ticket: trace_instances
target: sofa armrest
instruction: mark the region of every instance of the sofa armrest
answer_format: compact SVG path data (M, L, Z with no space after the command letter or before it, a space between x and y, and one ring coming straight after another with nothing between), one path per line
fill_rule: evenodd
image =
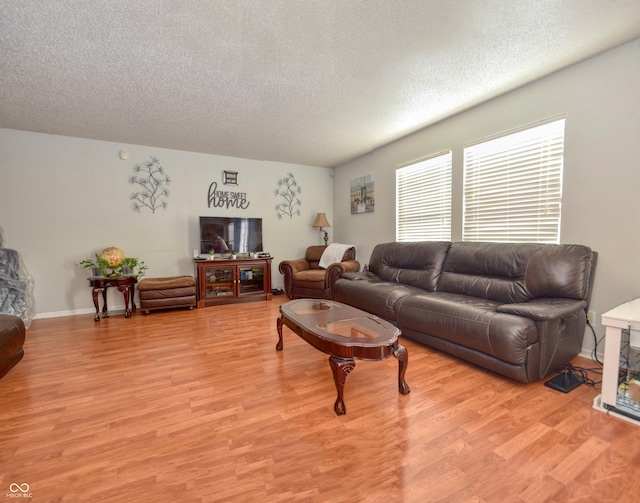
M529 302L520 304L507 304L499 307L498 312L520 315L531 319L536 323L538 335L539 351L539 366L535 377L542 378L559 369L580 352L582 346L586 316L585 310L588 303L584 300L576 300L564 298L536 298Z
M580 300L553 298L540 298L524 303L505 304L498 307L497 311L502 313L518 315L524 317L537 321L545 321L564 318L586 308L587 304L585 300Z
M326 270L329 277L335 276L338 273L338 277L345 273L349 273L358 272L360 268L360 263L356 260L346 260L346 261L334 263L328 266Z
M340 278L345 279L352 281L371 279L377 279L377 276L369 272L365 271L357 271L353 272L345 272Z
M346 260L346 261L334 263L327 267L327 285L330 290L331 294L331 298L333 298L333 288L336 282L343 274L348 273L357 273L360 269L360 263L356 260Z
M301 259L287 260L280 262L279 267L280 273L285 274L289 273L290 274L304 270L310 269L310 263L306 259L302 258Z

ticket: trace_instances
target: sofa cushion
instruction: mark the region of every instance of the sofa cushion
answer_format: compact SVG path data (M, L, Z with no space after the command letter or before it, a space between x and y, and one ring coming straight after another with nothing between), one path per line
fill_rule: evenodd
M319 269L308 269L296 272L294 275L296 284L296 288L305 288L322 289L326 287L326 281L327 273L325 269Z
M164 290L186 288L195 288L195 281L192 276L184 275L182 276L155 278L146 278L141 280L138 285L138 291Z
M401 330L406 328L444 339L452 343L468 347L513 364L522 365L526 362L528 346L537 342L537 329L533 320L515 315L497 312L500 302L468 296L463 294L434 292L404 298L399 307L398 326Z
M346 273L351 279L340 278L334 286L333 295L333 300L342 302L376 315L393 322L397 320L399 302L405 297L416 294L424 293L424 290L416 287L381 280L369 273Z
M525 286L533 297L554 297L574 299L578 300L587 299L591 285L592 264L594 260L594 253L590 248L580 245L558 245L541 247L531 258L525 272Z
M533 297L525 286L525 271L532 256L544 245L534 244L518 244L463 242L454 242L451 247L444 263L443 270L438 287L438 291L462 294L507 303L525 302Z
M450 242L426 242L404 243L393 242L376 245L370 259L369 270L382 280L417 287L431 292L436 289L442 268Z
M321 257L323 253L327 246L319 245L309 246L306 250L304 259L309 263L309 267L314 268L319 268L319 262Z

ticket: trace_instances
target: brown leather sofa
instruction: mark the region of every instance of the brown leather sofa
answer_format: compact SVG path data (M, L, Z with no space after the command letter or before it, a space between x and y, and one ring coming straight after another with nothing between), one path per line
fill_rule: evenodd
M367 272L346 273L334 284L333 299L375 314L397 325L405 336L521 382L534 381L560 369L581 351L586 323L586 315L592 290L597 254L585 245L566 245L458 242L394 243L378 244L373 250Z
M316 245L307 247L304 258L282 261L279 265L279 270L284 276L284 286L285 292L290 299L299 298L312 298L331 299L331 290L336 280L346 272L360 271L360 265L356 259L356 252L354 247L348 248L342 257L342 261L331 264L325 269L320 267L319 263L323 253L327 246Z
M20 317L12 315L0 314L0 378L4 377L24 356L24 352L23 347L25 340L26 329L23 321Z

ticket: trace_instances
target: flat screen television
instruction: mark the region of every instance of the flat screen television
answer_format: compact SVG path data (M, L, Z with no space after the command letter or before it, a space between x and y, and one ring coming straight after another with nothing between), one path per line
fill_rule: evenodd
M262 230L262 218L256 218L210 217L209 217L210 216L200 216L200 252L207 255L212 250L216 253L242 253L259 252L263 251Z

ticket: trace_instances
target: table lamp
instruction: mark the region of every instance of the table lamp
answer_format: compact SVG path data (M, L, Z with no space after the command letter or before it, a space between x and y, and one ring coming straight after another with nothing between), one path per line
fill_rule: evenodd
M314 222L312 226L315 227L319 227L321 232L324 232L324 236L325 246L329 245L328 244L328 233L322 227L331 227L328 221L325 213L318 213Z

